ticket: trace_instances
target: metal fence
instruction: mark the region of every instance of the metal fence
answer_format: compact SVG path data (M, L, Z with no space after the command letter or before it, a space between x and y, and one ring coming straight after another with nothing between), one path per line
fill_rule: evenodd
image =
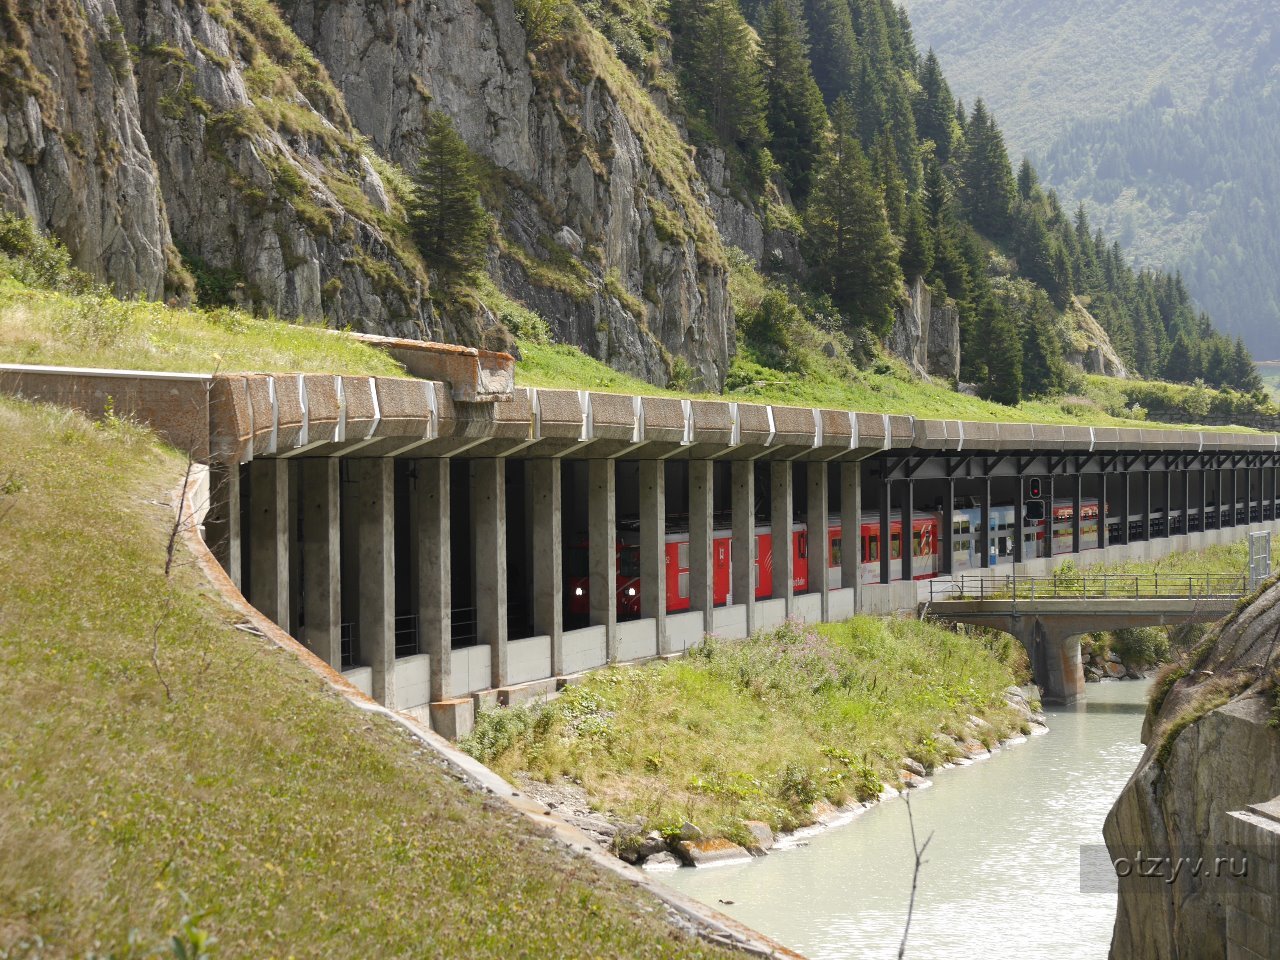
M1229 599L1241 597L1249 592L1249 577L1240 575L1196 574L1161 574L1139 575L1074 573L1048 577L1023 577L1008 575L1002 578L963 576L947 580L930 581L930 602L949 600L1068 599Z

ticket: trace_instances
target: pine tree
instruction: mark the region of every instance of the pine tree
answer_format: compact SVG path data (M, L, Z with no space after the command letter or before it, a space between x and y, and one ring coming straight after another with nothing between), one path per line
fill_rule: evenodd
M980 323L987 348L987 364L986 396L995 402L1010 405L1016 405L1022 400L1023 374L1022 368L1023 356L1021 339L1015 322L1008 312L992 297L987 297L981 308Z
M810 191L812 170L820 155L827 117L821 93L811 74L801 25L794 16L785 0L773 0L765 13L761 31L762 51L765 66L766 116L772 155L780 166L797 204L802 204Z
M852 24L849 6L846 0L804 0L804 15L811 35L820 39L810 52L813 75L827 104L832 104L842 95L852 94L861 70L861 54Z
M671 10L672 25L677 26L674 51L686 95L701 113L714 136L724 143L752 151L766 141L764 85L751 31L734 0L680 0Z
M905 278L910 282L920 277L927 277L933 269L935 257L933 236L923 202L920 196L915 196L908 207L903 245L900 260L901 268Z
M977 229L990 238L1002 236L1008 228L1015 191L1009 160L1002 136L980 98L975 104L966 129L966 142L961 166L962 196L968 220Z
M902 279L898 264L897 250L890 234L880 192L872 178L869 166L853 135L853 112L843 97L835 105L832 118L835 134L817 174L805 218L806 242L816 284L854 321L883 337L893 323L893 308L900 294Z
M915 106L917 131L921 141L932 141L935 145L936 157L940 163L945 164L950 161L956 132L955 121L956 104L934 51L930 48L923 62L918 79L920 90Z
M408 212L411 234L428 266L442 273L447 284L468 278L483 266L489 236L490 220L481 203L473 156L445 113L431 111L426 120L424 148L414 177L414 195Z
M902 236L905 229L908 202L906 182L902 175L892 143L886 137L880 136L875 143L873 158L873 172L882 192L888 221L891 231L898 236Z
M1032 200L1039 186L1039 179L1029 159L1024 157L1020 166L1017 180L1018 194L1025 201Z
M1264 389L1264 385L1242 339L1237 338L1231 356L1229 377L1227 383L1235 389L1246 393L1250 393Z

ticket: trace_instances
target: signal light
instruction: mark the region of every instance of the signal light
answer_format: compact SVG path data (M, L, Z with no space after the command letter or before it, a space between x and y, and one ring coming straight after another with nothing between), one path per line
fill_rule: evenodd
M1042 495L1041 482L1040 478L1029 478L1029 495L1031 499L1040 499Z

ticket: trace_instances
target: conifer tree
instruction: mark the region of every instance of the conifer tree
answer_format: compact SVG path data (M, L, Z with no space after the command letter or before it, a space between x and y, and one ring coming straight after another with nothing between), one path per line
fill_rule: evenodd
M987 346L987 362L986 395L995 402L1015 406L1022 400L1023 378L1023 351L1017 325L1006 309L989 295L981 306L981 326Z
M875 143L873 157L873 172L882 192L888 221L891 231L899 237L904 234L906 222L908 201L907 194L907 185L902 175L893 146L887 137L879 136Z
M929 276L933 269L935 259L934 240L922 199L917 195L909 205L907 214L905 232L900 260L902 272L908 281Z
M843 97L835 105L832 120L835 133L817 175L805 217L806 240L815 283L855 322L883 337L892 325L894 306L900 294L902 280L895 245L889 232L880 191L872 179L870 168L854 136L852 107Z
M992 238L1001 236L1008 228L1015 190L1007 153L1002 136L986 109L985 105L980 98L975 104L966 129L966 141L961 167L962 195L968 220L979 231Z
M672 10L673 22L680 24L675 53L687 95L700 110L712 132L723 143L738 146L749 151L764 143L766 138L764 85L751 31L734 0L683 0Z
M762 52L765 66L766 116L772 155L780 166L797 204L802 204L810 191L812 170L821 152L827 117L821 93L811 74L801 25L794 16L785 0L773 0L765 13L761 33Z
M491 222L481 203L473 156L445 113L431 110L426 121L424 147L414 177L414 194L408 213L411 234L428 266L442 273L447 284L468 278L483 266Z
M921 140L931 140L935 145L935 154L940 163L945 164L950 161L955 133L955 120L956 104L934 51L930 48L923 62L918 79L920 90L915 107L917 132Z
M849 94L853 91L861 70L861 55L846 0L804 0L804 14L811 36L820 38L810 51L813 75L827 104L833 104L839 96Z

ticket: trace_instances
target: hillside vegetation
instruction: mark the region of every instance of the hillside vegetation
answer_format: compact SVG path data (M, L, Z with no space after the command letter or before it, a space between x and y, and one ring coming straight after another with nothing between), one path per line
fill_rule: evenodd
M1274 239L1280 229L1280 212L1272 201L1280 184L1276 123L1280 38L1271 4L1259 0L1082 2L1069 4L1005 0L976 7L961 0L911 0L909 5L919 40L935 48L960 94L968 98L984 97L1000 115L1015 151L1039 158L1042 175L1072 204L1084 200L1096 225L1139 266L1181 271L1191 293L1230 337L1241 337L1256 354L1271 359L1271 336L1280 318L1280 285L1275 268Z
M184 472L181 458L125 423L94 425L71 413L0 399L0 698L0 752L5 758L0 808L0 957L368 957L408 951L417 956L707 956L713 953L664 924L661 905L540 836L519 816L462 785L396 724L350 708L292 656L235 624L239 617L215 599L179 540L170 576L166 576L166 545L172 524L168 499Z

